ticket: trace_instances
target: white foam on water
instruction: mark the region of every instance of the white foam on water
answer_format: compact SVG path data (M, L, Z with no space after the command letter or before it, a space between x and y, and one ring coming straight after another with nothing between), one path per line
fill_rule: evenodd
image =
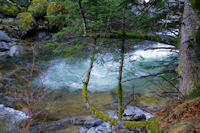
M79 90L82 88L83 82L85 79L86 75L89 65L90 59L78 60L70 64L66 63L66 59L59 58L46 63L49 64L53 64L45 73L46 76L42 79L43 84L45 88L54 89L58 89L65 88L71 90L69 91L74 91ZM117 85L119 62L111 61L114 57L116 55L110 54L108 53L103 56L105 63L102 65L95 63L91 74L91 77L88 89L93 92L96 91L108 91L116 87ZM148 71L143 70L140 66L138 66L137 62L146 62L161 61L170 56L174 56L176 53L166 49L162 50L158 49L159 50L145 50L145 46L143 49L139 49L135 51L130 52L125 55L124 67L124 71L123 76L127 78L130 74L129 70L130 72L134 69L136 69L138 71L135 71L135 76L145 75ZM173 47L171 46L159 43L155 43L150 47ZM136 62L134 68L132 63L130 63L134 61Z

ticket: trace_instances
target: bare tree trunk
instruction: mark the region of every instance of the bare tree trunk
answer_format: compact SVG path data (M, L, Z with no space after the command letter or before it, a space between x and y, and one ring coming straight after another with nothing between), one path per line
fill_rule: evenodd
M198 21L198 12L194 9L193 9L189 0L185 0L184 13L183 17L183 21L181 29L181 36L180 55L180 93L181 91L183 95L187 95L193 91L194 90L199 88L200 86L200 44L197 40L196 36L199 29L197 29Z
M82 7L82 3L81 5L82 0L78 0L79 10L81 15L82 21L82 23L84 35L85 37L87 32L86 20L83 8Z

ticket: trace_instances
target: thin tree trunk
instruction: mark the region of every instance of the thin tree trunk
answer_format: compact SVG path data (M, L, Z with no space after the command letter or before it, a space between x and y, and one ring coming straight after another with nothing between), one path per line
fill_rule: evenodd
M123 95L122 92L122 75L123 71L124 57L124 47L125 41L123 38L121 48L121 58L119 70L118 85L117 91L118 103L118 119L120 119L121 121L123 113L122 100Z
M87 32L86 20L84 11L82 7L82 2L81 4L82 0L78 0L79 10L81 15L82 21L82 23L84 35L85 37Z
M122 100L123 96L122 87L122 75L123 71L124 59L125 43L125 39L123 37L121 47L121 58L119 70L118 85L117 91L118 103L118 119L121 120L123 115L123 111ZM125 9L123 9L123 23L122 27L123 35L125 35Z
M198 31L197 27L198 21L198 14L196 10L192 8L191 4L189 0L185 0L184 13L183 17L183 21L181 29L181 36L180 55L180 93L181 91L183 95L187 95L199 87L200 87L200 44L195 37L195 36Z

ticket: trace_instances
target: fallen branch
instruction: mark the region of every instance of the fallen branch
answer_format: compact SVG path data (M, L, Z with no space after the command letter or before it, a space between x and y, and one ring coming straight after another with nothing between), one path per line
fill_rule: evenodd
M146 78L150 77L154 77L162 74L169 73L176 73L175 70L165 70L167 71L163 71L156 73L148 75L138 77L129 79L127 80L125 80L121 83L123 83L134 80Z

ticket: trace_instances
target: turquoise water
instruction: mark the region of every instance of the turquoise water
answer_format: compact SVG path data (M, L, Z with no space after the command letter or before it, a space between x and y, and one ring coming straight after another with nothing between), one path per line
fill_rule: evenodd
M171 69L175 67L178 63L178 51L171 51L166 49L162 50L163 49L153 50L144 50L149 47L172 47L170 46L159 43L154 43L150 45L145 44L139 44L132 47L136 50L126 53L125 57L123 75L123 80L131 78L137 77L154 73L167 69ZM86 76L90 61L88 57L83 59L79 58L75 58L70 64L67 58L58 58L53 60L46 62L49 67L44 72L45 76L40 76L41 81L42 81L45 88L52 89L66 89L70 91L76 91L81 89ZM118 80L117 81L118 76L119 62L115 61L116 55L111 53L103 54L96 55L96 61L93 68L91 75L91 79L89 84L89 88L88 88L90 92L103 91L110 91L115 88L116 88ZM148 78L145 79L128 82L123 85L124 90L132 90L134 87L136 92L141 92L148 91L159 86L153 82L162 80L159 78ZM104 63L99 63L100 60L103 60Z

